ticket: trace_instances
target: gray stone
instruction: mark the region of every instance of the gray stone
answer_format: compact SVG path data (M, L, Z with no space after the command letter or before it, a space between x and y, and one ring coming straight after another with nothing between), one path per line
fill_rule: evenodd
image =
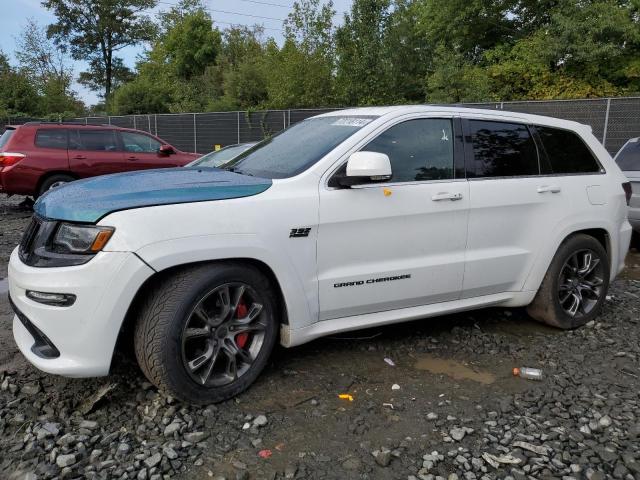
M461 441L465 436L467 432L468 431L464 428L460 428L456 427L456 428L451 429L449 433L450 437L454 439L456 441Z
M262 427L266 425L267 425L268 421L267 417L264 415L258 415L253 421L253 425L258 427Z
M209 434L206 432L192 432L184 435L184 439L188 442L193 443L197 443L202 441L207 438L208 438Z
M144 460L144 464L149 468L152 468L156 466L161 462L162 458L162 454L160 453L156 453Z
M165 437L168 437L173 436L174 433L179 431L181 427L181 423L174 422L166 426L163 433Z
M68 454L64 455L58 455L56 459L56 464L61 468L67 467L72 465L76 463L76 458L75 454Z
M26 395L34 395L38 393L39 393L41 388L39 383L35 382L31 383L29 383L22 386L20 390L20 392Z
M392 457L390 449L383 448L372 452L372 456L373 455L377 464L384 467L389 466Z

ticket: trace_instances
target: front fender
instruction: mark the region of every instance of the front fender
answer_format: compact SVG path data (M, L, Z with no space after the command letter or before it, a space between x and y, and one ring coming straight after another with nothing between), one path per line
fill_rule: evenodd
M264 246L257 235L251 234L220 234L218 235L193 236L165 240L147 245L136 251L140 258L155 270L159 271L178 266L195 263L234 259L248 259L260 261L268 266L274 273L279 283L284 299L289 323L292 328L299 328L309 325L315 321L310 304L315 297L313 292L306 292L303 286L309 284L300 278L297 271L283 249L269 249Z

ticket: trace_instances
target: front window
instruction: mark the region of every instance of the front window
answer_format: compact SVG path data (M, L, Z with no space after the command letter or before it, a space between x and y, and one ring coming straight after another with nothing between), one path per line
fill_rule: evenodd
M292 177L307 169L356 132L377 117L371 116L330 116L311 118L296 124L276 135L266 139L226 164L222 168L243 174L266 178L277 179Z
M121 136L125 152L138 153L156 153L160 150L161 143L155 139L147 135L130 132L121 132Z

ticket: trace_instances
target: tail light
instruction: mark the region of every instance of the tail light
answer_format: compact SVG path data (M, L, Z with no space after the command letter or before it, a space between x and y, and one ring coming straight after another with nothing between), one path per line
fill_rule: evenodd
M11 166L17 163L23 159L25 155L20 153L0 152L0 167L6 167Z
M629 206L632 195L632 187L630 182L625 182L621 184L624 191L626 199L627 206Z

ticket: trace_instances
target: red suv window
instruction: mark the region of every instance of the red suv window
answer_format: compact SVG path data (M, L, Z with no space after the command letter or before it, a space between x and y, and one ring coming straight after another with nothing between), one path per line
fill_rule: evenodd
M119 150L117 142L116 136L113 130L81 129L70 132L70 149L78 150L97 151L103 151L110 152Z
M42 148L67 149L67 131L64 129L39 129L36 134L35 141L35 146Z

